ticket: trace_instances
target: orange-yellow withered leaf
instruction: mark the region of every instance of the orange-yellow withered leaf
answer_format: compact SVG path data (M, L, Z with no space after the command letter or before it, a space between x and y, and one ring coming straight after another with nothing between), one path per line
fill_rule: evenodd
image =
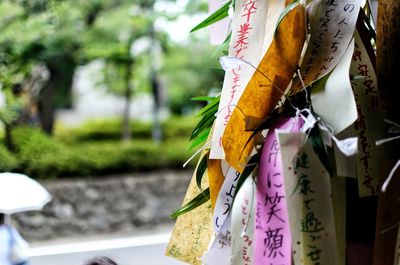
M214 209L219 192L225 179L222 172L221 161L222 160L214 159L209 159L207 162L207 169L209 181L210 197L212 208Z
M241 173L254 146L254 140L250 139L252 135L253 131L246 131L246 117L251 117L257 119L265 119L270 112L274 109L292 79L297 67L306 36L305 9L303 5L299 4L287 13L276 32L273 40L271 44L257 68L241 97L225 129L222 141L225 154L225 160L234 168Z

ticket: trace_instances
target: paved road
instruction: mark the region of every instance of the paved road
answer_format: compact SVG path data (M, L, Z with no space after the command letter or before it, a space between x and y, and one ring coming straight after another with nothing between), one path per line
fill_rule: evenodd
M164 255L167 242L169 238L169 234L161 234L157 235L145 236L126 238L92 241L86 242L49 246L35 247L31 249L31 265L83 265L86 260L97 255L104 255L113 258L120 265L182 265L183 263L165 256Z

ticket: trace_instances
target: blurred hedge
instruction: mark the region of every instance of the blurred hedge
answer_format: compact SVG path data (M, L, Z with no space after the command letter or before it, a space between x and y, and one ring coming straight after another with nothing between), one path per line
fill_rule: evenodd
M162 124L166 139L159 144L151 140L151 126L137 123L132 124L133 141L129 142L120 141L119 125L115 120L90 122L78 128L58 130L56 137L49 137L37 128L25 127L14 128L12 136L16 147L16 153L12 154L0 144L0 171L13 171L25 173L36 178L50 178L68 176L104 175L106 174L149 170L165 168L182 168L182 164L192 155L188 151L188 138L195 121L187 119L179 119L175 118Z
M121 138L121 130L122 124L120 119L98 119L89 121L76 128L69 128L57 127L55 133L57 138L59 138L64 142L70 143L80 141L89 141L118 140ZM196 123L196 119L193 117L172 117L162 122L161 127L162 125L163 136L165 140L180 138L184 138L188 139ZM133 140L138 139L150 139L152 136L152 126L151 122L133 121L130 124L130 129Z

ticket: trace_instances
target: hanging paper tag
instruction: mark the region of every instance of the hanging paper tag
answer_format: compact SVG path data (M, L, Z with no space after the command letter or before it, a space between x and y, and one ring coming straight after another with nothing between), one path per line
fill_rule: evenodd
M345 52L352 38L362 0L312 0L309 14L310 18L310 30L311 34L306 52L303 58L300 69L302 78L306 86L328 74L337 64ZM301 82L296 82L295 88L298 89L302 88Z
M286 203L284 181L280 149L276 135L275 130L280 128L284 130L286 129L299 130L298 126L295 127L295 119L283 119L270 128L265 140L260 161L260 167L259 176L257 180L256 207L255 227L254 264L274 264L291 265L291 242L290 227L288 217L288 211Z
M298 4L287 13L282 20L280 25L268 50L265 54L261 62L257 67L257 71L253 75L233 112L231 117L225 129L222 139L223 146L225 153L225 160L234 168L239 171L242 171L256 143L253 131L248 131L248 119L262 121L274 109L281 98L292 79L297 67L305 39L305 9L303 5Z
M231 251L232 253L231 246L231 215L229 215L220 229L218 234L216 234L215 238L210 248L204 255L201 259L205 265L231 265Z
M248 265L257 264L253 262L254 228L255 191L256 187L253 179L250 175L244 183L238 192L235 199L232 210L232 243L231 264L240 265Z
M330 177L314 152L311 145L307 143L297 152L301 142L305 136L300 134L288 133L279 133L278 136L281 149L285 180L286 197L288 203L289 217L292 234L292 241L293 255L295 264L313 265L315 264L338 265L338 255L334 217L331 195Z
M210 200L195 209L178 217L166 250L166 255L190 264L199 265L201 264L200 258L207 249L212 235L212 210ZM183 203L183 205L187 203L199 193L198 187L197 187L195 174L194 174L191 181ZM203 176L202 187L208 187L208 176Z
M331 126L335 134L339 133L352 124L357 118L357 108L350 81L349 72L351 62L354 48L354 41L351 42L343 56L337 65L326 79L321 80L312 87L311 96L312 105L314 110L322 119L325 122Z
M233 197L235 192L237 181L240 175L241 174L232 168L230 168L226 176L218 196L213 215L213 226L215 234L216 232L218 234L231 210L233 201Z
M382 148L377 148L374 141L384 138L384 111L381 100L381 92L378 88L377 83L376 74L370 59L363 43L357 31L354 33L355 39L355 49L353 55L352 62L350 70L350 74L355 77L361 77L352 81L353 90L356 101L358 112L358 118L352 127L351 133L359 137L359 153L355 156L358 181L359 194L361 197L374 195L378 193L379 180L379 176L382 172L382 168L381 164L383 157Z
M262 57L262 52L265 28L267 9L267 1L241 0L235 0L235 13L232 22L232 34L229 49L229 56L239 58L245 60L254 66L258 65ZM222 135L233 111L233 109L254 72L254 68L246 64L237 67L226 72L225 75L219 107L212 139L210 159L224 159L224 152L222 146Z

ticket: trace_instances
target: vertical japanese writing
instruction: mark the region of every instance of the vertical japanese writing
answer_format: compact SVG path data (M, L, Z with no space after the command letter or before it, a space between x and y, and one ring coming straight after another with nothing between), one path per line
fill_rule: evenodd
M302 199L303 208L305 211L300 225L302 233L306 234L309 238L310 243L307 247L305 252L306 256L312 263L309 264L320 264L320 254L322 251L316 241L321 240L321 234L325 229L321 221L319 220L314 211L312 205L315 201L315 192L313 186L314 184L311 179L307 172L309 168L309 159L307 153L303 152L295 158L293 167L294 169L294 173L299 175L298 179L293 191L293 194L297 193Z
M233 201L233 197L235 192L237 182L240 175L240 172L235 171L234 169L230 169L225 177L225 180L218 196L215 207L213 216L214 230L217 234L223 225L229 214L231 210Z
M355 48L353 54L350 72L353 77L352 84L353 91L356 101L358 118L352 126L359 138L359 152L356 156L357 174L359 181L359 191L361 196L367 196L377 194L378 190L379 160L379 150L375 147L374 140L379 139L379 135L382 130L382 124L378 124L382 121L383 104L381 102L381 94L377 86L376 74L373 67L366 50L357 31L355 33Z
M266 28L269 1L251 0L236 0L234 17L232 21L232 33L230 42L228 56L235 57L245 60L253 65L258 65L261 60L264 53L264 43ZM212 138L210 154L210 159L224 159L224 149L222 145L222 136L240 97L245 89L255 70L251 66L244 64L228 71L225 74L217 117L215 123Z
M336 65L344 53L352 37L361 2L358 0L319 0L312 3L316 9L312 16L310 25L312 34L301 67L301 71L305 86L329 73Z
M257 185L257 198L256 203L257 207L255 229L255 264L290 264L291 258L291 239L289 229L288 213L286 203L284 181L280 148L275 133L275 128L284 128L290 125L291 120L283 120L274 127L270 128L265 141L261 157L260 174Z

